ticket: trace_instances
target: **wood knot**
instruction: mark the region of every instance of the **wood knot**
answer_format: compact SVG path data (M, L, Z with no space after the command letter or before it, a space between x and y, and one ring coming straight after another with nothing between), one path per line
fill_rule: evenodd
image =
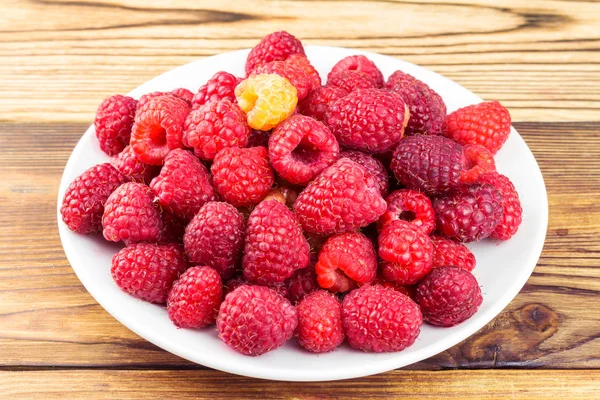
M513 316L517 322L523 324L530 329L536 331L549 337L557 331L560 320L558 314L548 307L541 304L527 304L513 312Z
M555 231L556 235L561 236L567 236L569 231L569 230L565 228L560 228L562 229L558 229Z

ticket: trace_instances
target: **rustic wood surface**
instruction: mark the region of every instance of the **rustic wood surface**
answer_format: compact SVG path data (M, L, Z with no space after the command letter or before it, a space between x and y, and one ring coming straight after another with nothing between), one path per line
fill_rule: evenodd
M167 1L154 4L140 0L118 1L0 0L0 169L4 172L0 185L0 393L1 398L264 398L364 398L369 397L456 398L597 398L600 387L600 56L600 3L592 1L392 0L368 1ZM516 127L533 151L543 171L549 196L550 216L548 233L542 257L524 289L494 321L464 342L443 353L404 369L352 381L324 384L287 384L237 377L198 366L163 351L132 333L107 314L84 289L68 265L58 237L55 213L57 190L62 171L73 147L92 120L96 105L109 94L127 92L155 75L182 64L217 53L252 46L263 34L286 28L310 44L336 45L372 50L426 66L454 80L486 99L498 99L509 107Z

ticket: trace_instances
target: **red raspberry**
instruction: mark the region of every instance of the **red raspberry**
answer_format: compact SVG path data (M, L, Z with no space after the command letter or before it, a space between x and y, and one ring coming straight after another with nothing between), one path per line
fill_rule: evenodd
M196 264L210 266L220 273L224 280L232 276L240 260L244 242L245 224L244 217L232 205L222 202L207 202L200 210L186 227L183 239L184 247L190 261Z
M249 53L246 61L245 70L248 76L253 72L256 67L273 61L283 61L293 54L306 54L301 42L292 35L284 31L278 31L265 36Z
M284 179L293 184L305 185L312 180L327 167L334 163L339 156L339 146L335 137L325 125L309 117L301 115L293 115L278 125L270 136L268 150L271 163L276 172Z
M222 299L222 285L221 278L217 271L207 266L197 266L189 268L173 285L173 289L169 292L167 303L167 309L169 317L176 326L183 328L202 328L212 324L215 322Z
M422 315L417 304L405 295L394 290L379 286L370 285L354 290L344 298L342 306L342 318L344 327L350 346L363 351L380 353L399 351L413 344L419 334L422 321Z
M226 99L234 103L236 102L235 92L235 88L241 81L241 79L225 71L218 72L209 79L206 84L200 87L197 93L193 97L192 104L193 110L203 105L212 102L216 102L220 100Z
M482 185L472 185L458 189L447 196L436 199L433 203L437 222L437 230L448 238L463 242L478 241L488 237L492 233L502 220L503 216L502 197L501 193L488 184Z
M320 286L333 292L345 292L356 287L370 283L376 278L377 270L377 257L372 243L364 234L357 232L347 232L332 236L326 242L319 253L318 261L315 266L318 282Z
M118 154L126 147L130 140L137 105L137 101L131 97L119 95L114 95L105 99L98 108L94 123L96 135L102 150L110 156Z
M409 115L408 109L399 95L378 89L359 89L330 104L326 114L326 123L335 135L340 145L348 148L377 153L383 153L393 149L402 139L404 131Z
M443 135L462 144L479 144L489 149L492 154L495 154L503 145L507 139L511 128L511 118L508 110L496 101L490 101L468 106L457 110L447 116L444 121L442 131Z
M399 220L407 221L423 231L427 235L434 231L436 222L435 214L431 200L421 192L405 189L392 192L386 199L387 205L387 211L382 215L378 221L378 229L381 230L384 226L392 221Z
M176 97L177 97L185 101L190 107L192 106L192 102L194 95L191 91L185 88L179 88L172 90L170 93Z
M298 219L308 233L324 236L350 231L366 226L375 221L385 212L386 204L381 194L375 178L357 163L347 158L342 158L326 169L301 192L294 205Z
M273 61L259 66L254 69L253 75L264 74L276 74L287 79L297 90L297 96L299 101L304 99L312 88L313 82L313 78L302 68L293 64L287 63L287 61Z
M309 267L298 270L289 278L284 282L289 291L289 298L294 304L301 300L309 294L319 289L319 285L317 281L317 276L314 267Z
M495 172L482 175L480 179L480 183L488 183L501 193L502 197L503 216L500 222L490 236L497 239L504 240L510 239L517 231L522 221L522 209L518 194L512 182L505 176Z
M137 110L131 136L131 145L138 159L145 163L153 165L161 165L171 149L183 148L182 137L183 126L190 109L186 102L172 95L162 95L150 99Z
M159 172L160 168L142 162L138 160L131 146L127 146L122 152L112 159L111 163L115 169L116 169L132 181L144 183L149 183L154 176Z
M450 266L435 269L422 280L417 287L416 295L417 301L422 311L424 320L433 325L448 327L456 325L471 317L482 303L482 296L477 280L468 270Z
M415 135L422 134L439 135L447 112L445 103L440 95L423 82L408 74L401 71L396 71L387 80L385 87L389 90L399 94L408 106L410 110L410 118L406 130L406 135Z
M303 70L310 78L311 84L311 91L321 86L321 80L320 76L318 72L310 62L306 56L302 54L291 54L285 61L287 64L292 65Z
M207 168L189 151L180 149L175 149L168 154L164 161L160 174L152 180L150 186L156 194L161 205L182 219L189 221L206 202L216 200L216 195L211 183Z
M337 87L343 90L345 93L349 93L359 89L371 89L376 88L375 84L372 82L368 76L360 72L347 70L339 73L333 74L329 74L327 82L327 85Z
M329 76L346 71L356 71L366 75L376 87L382 87L384 83L384 79L382 73L374 63L366 57L362 55L355 55L346 57L335 64L330 73Z
M144 184L133 182L128 182L118 187L108 198L105 205L102 219L103 233L106 240L117 242L122 240L128 244L139 242L157 242L164 227L163 221L154 201L154 194L150 188Z
M220 338L230 347L243 354L251 356L257 356L276 349L281 346L292 337L298 323L297 312L288 300L279 295L275 290L262 286L242 285L227 295L220 308L217 320L217 328Z
M86 234L99 232L103 229L101 223L105 203L112 192L123 183L126 182L126 178L118 171L108 163L93 166L80 175L70 184L65 193L60 210L63 222L67 225L69 229L77 233Z
M323 290L319 290L309 295L299 302L297 306L298 320L297 334L299 343L302 347L309 351L316 353L322 353L331 351L338 347L344 340L344 333L341 315L342 307L340 302L334 295Z
M297 270L307 267L309 262L309 245L295 216L284 204L275 200L266 200L257 205L248 218L246 233L244 252L242 263L245 277L252 282L264 285L275 282L282 282L293 274Z
M495 162L493 156L489 150L482 146L478 145L467 145L463 147L463 151L465 160L464 163L466 168L461 173L460 181L463 183L473 183L478 182L481 175L485 173L496 171Z
M125 292L133 296L149 302L161 304L165 303L174 281L187 269L188 265L183 250L179 245L173 244L162 245L139 243L123 248L113 256L111 272L115 283Z
M378 239L378 251L382 261L382 274L385 279L392 281L401 285L409 285L414 284L421 280L432 269L433 257L433 246L430 239L424 232L414 225L408 222L401 220L397 220L388 223L384 226Z
M433 259L433 268L436 268L448 266L455 266L469 271L473 270L476 264L476 260L474 254L463 244L442 237L434 236L431 239L434 248Z
M394 290L407 296L414 300L415 296L415 286L411 285L400 285L394 282L386 280L382 278L377 278L371 285L378 285L390 289Z
M240 274L230 279L224 283L223 287L223 291L224 297L240 286L245 285L253 285L245 278L243 274ZM273 282L263 286L269 287L274 290L281 296L291 301L290 291L287 286L286 282Z
M183 134L183 142L185 146L193 148L196 155L205 160L213 160L216 154L222 149L232 147L245 147L248 142L250 130L246 122L246 116L239 106L227 99L223 99L216 102L210 102L192 111L188 116L185 122Z
M305 99L297 105L301 114L311 117L322 122L325 122L325 115L329 104L340 98L344 97L347 93L343 90L334 86L321 86L311 91Z
M389 177L386 168L380 161L365 153L354 150L347 150L340 153L340 158L347 158L355 162L360 165L375 178L381 194L383 197L387 196L389 189Z
M269 164L266 147L253 147L251 148L225 148L217 154L211 167L214 184L217 190L225 200L237 207L246 207L260 202L268 193L274 182L274 174Z
M170 96L178 98L185 101L191 108L192 103L193 93L187 89L183 88L177 88L170 92L166 92L158 91L149 93L142 95L138 101L137 105L137 109L140 109L144 105L151 99L162 96Z

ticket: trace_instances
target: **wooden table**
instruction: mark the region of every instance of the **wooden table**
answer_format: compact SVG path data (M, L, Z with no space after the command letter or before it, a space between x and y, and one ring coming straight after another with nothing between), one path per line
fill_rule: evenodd
M232 398L324 398L363 399L368 397L441 398L591 398L600 398L600 63L600 3L591 1L392 0L368 1L172 1L151 5L145 0L116 1L2 0L0 22L0 162L2 176L0 191L0 398ZM493 322L464 342L439 355L409 367L376 376L326 384L275 383L234 376L187 362L137 337L105 312L84 289L67 262L58 237L55 213L58 182L70 152L93 118L98 103L112 93L125 93L155 75L199 58L254 45L264 34L286 28L308 43L344 46L376 51L419 64L451 78L486 99L500 99L511 111L515 126L533 151L544 173L550 202L550 222L544 251L535 271L520 294Z

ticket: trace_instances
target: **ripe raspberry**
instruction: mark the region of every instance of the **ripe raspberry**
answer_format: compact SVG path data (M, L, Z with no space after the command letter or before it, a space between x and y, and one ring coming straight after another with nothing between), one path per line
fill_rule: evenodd
M371 89L376 88L375 84L365 74L355 71L344 71L339 73L333 74L329 74L327 82L327 85L337 87L343 90L344 92L349 93L359 89Z
M511 118L508 110L496 101L490 101L468 106L457 110L447 116L444 121L442 131L443 135L462 144L479 144L489 149L492 154L495 154L503 145L507 139L511 128Z
M335 135L340 145L348 148L377 153L383 153L393 149L399 143L403 136L405 127L409 117L408 108L399 95L378 89L359 89L330 104L326 114L326 123Z
M140 242L156 242L164 228L163 221L154 201L154 194L150 188L144 184L133 182L129 182L121 185L109 196L104 207L104 213L102 218L103 234L106 240L117 242L122 240L128 244Z
M435 219L435 214L431 200L421 192L405 189L393 191L386 199L387 207L386 212L382 215L378 221L378 229L381 230L384 226L392 221L399 220L407 221L428 235L435 229L436 220Z
M293 113L296 107L298 101L297 90L287 79L275 74L260 74L251 76L243 81L236 87L235 92L238 103L243 111L247 114L247 121L249 126L254 129L263 130L269 130L275 127Z
M103 228L101 222L105 204L111 193L124 182L126 182L126 178L118 171L108 163L93 166L74 179L66 190L60 210L63 222L67 225L69 229L77 233L86 234L100 232Z
M169 317L176 326L183 328L202 328L212 324L215 322L222 299L222 284L220 275L212 268L205 266L190 267L173 285L173 289L169 292L167 303L167 309Z
M441 96L426 84L410 75L401 71L395 71L388 79L385 88L400 95L408 106L410 110L410 118L406 130L406 135L417 135L421 134L438 135L441 133L443 123L446 116L446 106Z
M354 150L347 150L340 153L340 158L347 158L355 162L360 165L375 178L381 194L383 197L387 196L389 189L389 177L386 168L380 161L365 153Z
M227 295L220 308L217 320L217 328L220 338L230 347L243 354L251 356L257 356L276 349L281 346L292 337L298 323L297 312L290 302L268 287L258 286L242 285Z
M247 75L251 74L257 66L265 64L275 60L283 61L293 54L305 54L302 44L296 37L284 31L278 31L265 36L249 53L246 61L245 70Z
M310 62L306 56L302 54L292 54L284 61L288 64L301 69L310 77L311 86L310 90L313 90L321 86L321 80L320 76L318 72Z
M170 93L176 97L177 97L185 101L190 107L192 106L192 102L194 95L191 91L185 88L179 88L172 90Z
M504 240L510 239L517 231L522 221L522 209L518 194L513 184L506 176L495 172L482 175L480 179L480 183L488 183L501 193L502 197L503 216L500 222L490 236L497 239Z
M414 225L408 222L400 220L390 222L384 226L378 239L378 252L382 260L382 273L384 278L402 285L409 285L414 284L421 280L432 269L433 255L433 246L430 239L424 232Z
M448 266L455 266L469 271L473 270L476 264L476 260L474 254L464 245L455 241L436 236L431 238L434 250L433 257L433 264L432 268L436 268Z
M216 200L216 194L211 184L209 172L204 165L189 151L180 149L175 149L168 154L164 161L164 165L159 175L153 179L150 185L157 197L161 205L177 216L187 221L191 220L198 211L206 202Z
M125 292L133 296L149 302L161 304L165 303L174 281L187 269L188 265L183 250L179 245L173 244L162 245L139 243L123 248L113 256L111 272L115 283Z
M246 233L244 252L242 263L245 277L252 282L263 285L275 282L282 282L288 278L297 270L307 267L309 262L309 245L295 216L284 204L275 200L266 200L257 205L248 218Z
M131 146L127 146L124 150L111 160L111 165L130 180L136 182L149 183L154 176L159 172L160 168L142 162L138 160Z
M151 98L137 110L131 136L131 145L138 159L145 163L153 165L161 165L169 151L175 149L183 147L182 138L183 125L190 109L186 102L172 95L164 95Z
M363 351L380 353L399 351L413 344L419 334L423 318L418 306L409 297L394 290L379 286L370 285L354 290L344 298L342 305L342 318L344 327L350 346Z
M325 115L329 104L340 98L344 97L347 93L345 91L335 86L320 86L309 93L307 97L298 104L298 108L301 114L311 117L322 122L325 122Z
M244 242L245 224L243 216L230 204L222 202L207 202L200 210L186 227L183 241L185 250L190 262L200 265L204 265L214 268L225 280L232 276L240 260Z
M482 296L477 280L469 271L456 267L443 267L435 269L422 280L417 287L416 295L417 301L422 311L424 320L433 325L448 327L456 325L471 317L482 303Z
M299 302L297 306L298 320L297 334L299 343L302 347L309 351L316 353L322 353L331 351L338 347L344 340L344 333L341 314L342 308L340 301L334 295L323 290L319 290L309 295Z
M478 145L467 145L463 147L465 169L461 173L460 181L463 183L474 183L478 182L482 174L496 171L495 162L493 156L489 150L482 146Z
M460 188L447 196L436 199L433 204L436 215L437 229L440 233L447 237L461 242L478 241L488 237L492 233L502 220L503 216L502 197L501 193L488 184L482 185L473 185Z
M227 201L237 207L244 207L259 203L268 193L274 182L274 174L269 164L266 147L254 147L252 148L225 148L217 154L211 167L215 187L221 196Z
M390 289L394 290L405 295L414 300L415 298L415 290L416 290L414 285L400 285L394 282L386 280L383 278L377 278L373 281L372 285L378 285Z
M242 273L230 279L224 283L223 288L223 295L225 296L240 286L245 285L254 285L246 279ZM285 282L273 282L263 286L265 286L270 288L277 292L278 294L286 299L291 301L290 292ZM303 269L302 271L307 269Z
M194 153L199 157L205 160L213 160L216 154L222 149L232 147L244 147L247 145L250 131L246 123L246 116L239 106L227 99L223 99L215 102L210 102L192 111L188 116L185 122L183 133L183 144L194 149Z
M144 105L151 99L162 96L170 96L178 98L185 101L191 108L193 93L187 89L183 88L178 88L170 92L166 92L158 91L149 93L142 95L138 101L137 106L138 110Z
M114 95L105 99L100 105L97 110L94 123L96 135L102 150L110 156L120 153L129 143L136 110L137 101L131 97L119 95Z
M386 206L385 201L381 195L375 178L361 166L348 158L342 158L326 169L301 192L294 205L298 219L308 233L324 236L350 231L366 226L375 221L385 212Z
M234 75L224 71L218 72L209 79L206 84L202 85L194 96L192 102L192 108L195 109L208 103L226 99L234 103L236 101L235 92L235 87L240 83L242 79L235 76Z
M351 56L348 56L336 63L329 74L329 76L346 71L356 71L366 75L375 87L382 87L384 83L384 79L382 73L374 63L366 57L362 55L355 55Z
M285 282L286 287L288 288L290 301L294 304L301 300L308 295L320 288L317 280L317 276L314 267L309 267L298 270L289 278Z
M297 96L299 101L305 98L312 88L313 83L313 79L304 69L293 64L287 63L287 61L273 61L259 66L253 71L253 75L264 74L275 74L285 78L297 89Z
M282 178L293 184L305 185L312 180L327 167L336 161L339 156L339 146L335 137L327 127L320 122L302 115L293 115L275 128L269 140L269 158L274 169Z
M377 257L372 243L364 234L357 232L347 232L332 236L326 241L319 254L318 261L315 266L318 282L320 286L333 292L345 292L356 287L370 283L376 278L377 270Z

